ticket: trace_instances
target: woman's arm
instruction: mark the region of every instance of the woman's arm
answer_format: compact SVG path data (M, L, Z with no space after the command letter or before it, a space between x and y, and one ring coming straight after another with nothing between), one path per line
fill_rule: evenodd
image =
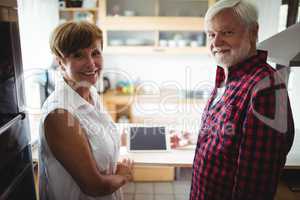
M44 123L45 135L48 145L56 159L59 161L66 170L74 179L83 192L90 196L101 196L111 194L131 179L131 167L129 162L123 166L123 173L114 175L105 175L101 174L97 167L84 131L81 127L79 121L67 111L62 109L58 109L48 115Z

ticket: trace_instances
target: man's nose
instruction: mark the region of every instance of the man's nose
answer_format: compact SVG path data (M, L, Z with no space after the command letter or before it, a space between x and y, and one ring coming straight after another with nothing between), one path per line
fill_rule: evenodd
M223 39L221 35L220 34L216 34L216 35L213 41L213 44L216 48L218 46L222 46L223 44Z

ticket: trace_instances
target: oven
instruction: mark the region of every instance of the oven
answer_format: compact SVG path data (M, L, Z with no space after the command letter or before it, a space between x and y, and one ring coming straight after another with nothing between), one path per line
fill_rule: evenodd
M29 124L28 117L25 108L24 86L21 51L17 15L17 9L16 1L12 0L5 0L0 2L0 42L1 46L0 51L0 200L17 200L21 199L36 200L36 193L34 183L33 168L31 152Z

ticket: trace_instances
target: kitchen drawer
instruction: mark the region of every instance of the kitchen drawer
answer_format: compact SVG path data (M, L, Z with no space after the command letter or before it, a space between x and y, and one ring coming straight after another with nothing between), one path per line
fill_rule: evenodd
M175 176L175 168L170 166L143 166L135 165L133 171L133 181L173 181Z

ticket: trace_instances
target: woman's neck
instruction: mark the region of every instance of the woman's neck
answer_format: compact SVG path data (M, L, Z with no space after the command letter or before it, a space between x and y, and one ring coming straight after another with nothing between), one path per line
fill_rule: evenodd
M69 80L65 78L64 77L65 82L73 89L84 99L88 102L92 103L91 99L90 88L88 87L78 86L78 85L75 81Z

